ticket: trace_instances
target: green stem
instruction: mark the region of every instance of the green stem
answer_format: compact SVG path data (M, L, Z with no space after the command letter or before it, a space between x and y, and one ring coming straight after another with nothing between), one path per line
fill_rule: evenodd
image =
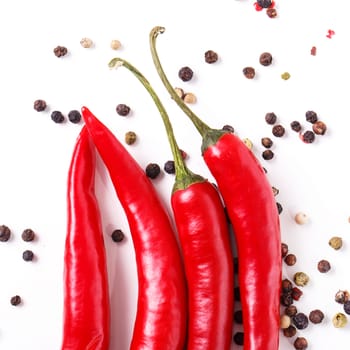
M182 189L186 188L191 184L195 182L200 182L204 180L201 176L195 174L190 171L185 164L180 150L177 144L169 117L161 101L148 81L139 70L127 61L121 58L113 58L108 64L110 68L116 68L122 66L126 68L133 73L136 77L142 84L148 92L156 105L161 116L165 127L171 149L174 158L175 170L175 180L174 191L177 189Z

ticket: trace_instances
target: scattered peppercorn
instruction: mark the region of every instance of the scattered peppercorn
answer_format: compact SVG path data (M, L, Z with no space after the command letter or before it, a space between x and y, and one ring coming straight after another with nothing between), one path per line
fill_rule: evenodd
M184 94L183 98L184 102L189 104L193 104L197 102L197 98L196 97L193 93L189 92L188 92Z
M28 242L33 241L35 238L35 232L31 229L25 229L22 233L22 235L21 236L23 241Z
M296 132L300 132L302 128L301 123L298 121L292 121L290 124L291 129Z
M292 305L294 301L292 296L291 292L287 292L289 293L283 293L280 298L280 301L281 305L288 307L288 306Z
M283 330L283 334L284 336L289 338L294 337L297 331L295 327L292 325L291 324L288 328L284 329Z
M304 213L302 212L298 212L295 216L294 218L296 223L300 225L306 224L309 220L308 216Z
M222 128L222 130L228 131L229 132L234 133L234 131L235 131L233 126L229 125L224 125Z
M332 324L333 322L334 327L339 328L345 327L345 326L347 323L347 316L345 314L341 313L337 313L332 319Z
M277 10L274 8L268 8L266 11L266 13L269 18L273 18L277 17Z
M281 285L281 289L282 293L288 293L292 291L293 285L291 281L288 279L286 278L282 280Z
M182 99L184 98L185 94L184 90L181 88L177 87L174 89L177 95Z
M125 116L129 115L130 111L131 110L129 106L125 104L119 104L116 106L116 110L117 114L121 116Z
M302 287L307 285L309 281L309 277L306 273L302 272L296 272L294 275L293 279L295 284Z
M324 135L326 133L327 127L325 123L321 121L317 121L312 125L312 129L315 134L320 135Z
M186 66L180 69L178 73L179 78L183 81L186 82L190 81L193 77L193 71L190 67Z
M57 111L53 111L51 114L51 119L56 123L61 123L65 121L65 117L64 116L62 113L63 112Z
M267 8L271 6L272 4L272 0L257 0L257 4L262 8Z
M163 168L166 173L170 174L174 174L175 172L175 164L173 160L169 160L167 161L166 161Z
M263 137L261 140L262 145L266 148L271 148L273 144L273 140L272 142L271 138L267 137Z
M285 129L282 125L278 124L279 125L274 125L272 129L272 134L276 137L282 137L285 133Z
M340 304L344 304L350 300L350 295L348 291L346 290L340 290L336 292L335 297L335 301Z
M34 253L30 250L25 250L22 255L23 260L26 261L32 261L34 257Z
M272 112L268 112L267 114L266 112L265 119L266 123L272 125L276 123L277 119L277 118L276 114Z
M303 294L303 293L299 288L295 287L293 287L292 290L291 295L293 299L293 300L298 301L300 299Z
M204 55L205 57L205 62L210 64L214 63L218 61L218 55L215 51L211 50L207 50L209 51L206 51Z
M283 314L285 315L281 315L280 320L280 327L281 329L285 329L289 327L291 324L291 318L287 315Z
M137 137L136 133L132 131L129 131L125 133L125 140L126 144L131 145L135 143L137 138Z
M272 187L273 195L276 196L279 194L279 189L273 186Z
M81 39L80 42L81 46L84 48L91 48L93 45L93 41L89 38L85 37Z
M295 254L289 254L284 258L284 261L288 266L292 266L296 264L297 259Z
M281 245L281 253L283 259L288 253L289 249L287 244L282 242Z
M0 241L2 242L6 242L10 239L11 235L11 231L9 227L5 225L0 225Z
M110 46L113 50L117 50L121 48L121 42L118 40L114 40L116 39L112 40Z
M112 232L111 237L113 241L118 243L122 241L123 241L124 237L125 237L124 233L121 229L117 229Z
M291 75L289 74L291 73L285 72L281 74L281 78L284 80L286 80L290 79Z
M293 344L295 349L298 350L303 350L307 349L308 345L308 343L306 339L307 338L301 337L297 337L294 342Z
M305 131L302 135L301 133L301 138L304 143L308 143L309 144L314 142L315 140L315 133L313 131L309 130Z
M318 120L318 117L316 112L312 111L308 111L305 113L306 121L307 121L313 124Z
M234 313L234 321L238 324L242 324L243 322L243 315L242 310L236 310Z
M80 122L82 117L81 118L81 113L77 110L72 110L68 113L68 117L69 121L75 124L79 123Z
M322 322L324 318L324 314L321 310L317 309L313 310L309 313L309 318L310 322L315 323L313 324L318 324Z
M298 311L297 312L297 307L295 305L291 305L287 307L286 307L284 311L284 312L287 316L292 317L296 315Z
M235 344L239 345L243 345L244 343L244 333L242 332L236 332L234 335L233 339L234 339Z
M318 49L314 46L313 46L310 51L310 54L314 56L316 56L317 50Z
M318 271L322 273L326 273L331 269L331 265L330 265L329 261L322 259L324 260L320 260L317 265Z
M277 202L276 203L278 214L281 214L283 210L283 208L281 204L282 203Z
M341 237L335 236L331 238L328 243L329 243L329 244L333 249L338 250L343 247L343 241Z
M264 66L268 66L271 65L272 61L272 56L269 52L265 52L260 55L259 60L260 64Z
M39 99L34 101L34 106L33 106L36 111L39 112L44 111L46 109L47 105L46 101L41 99Z
M244 69L243 67L243 72L244 76L248 79L253 79L255 76L255 69L252 67L245 67Z
M263 159L267 160L271 160L274 156L274 152L272 150L268 149L266 151L265 149L262 153L262 155Z
M12 296L10 300L11 305L16 306L20 304L21 304L22 300L20 296L18 295L14 295L16 296Z
M146 166L146 174L149 178L154 179L158 177L161 171L161 170L158 164L154 163L151 163Z
M61 57L65 56L68 52L67 48L63 46L58 46L56 47L55 47L53 51L56 57Z
M344 312L349 315L350 315L350 300L346 302L345 302L343 306Z
M292 319L293 323L297 329L301 330L307 328L309 323L308 318L304 313L300 312L299 311Z

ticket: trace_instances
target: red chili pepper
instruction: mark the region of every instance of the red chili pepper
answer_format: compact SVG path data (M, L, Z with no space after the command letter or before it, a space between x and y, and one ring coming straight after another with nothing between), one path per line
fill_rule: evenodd
M202 152L205 161L209 169L216 180L224 201L233 226L237 246L239 266L239 285L242 305L244 336L244 349L249 350L277 350L279 342L279 325L281 270L281 244L279 220L277 206L269 183L262 167L254 155L238 137L226 131L211 129L194 114L176 93L167 79L159 61L155 46L155 40L159 33L163 33L165 29L161 27L155 27L150 34L151 51L155 65L163 83L174 100L189 117L203 137Z
M69 169L67 198L68 206L68 225L64 256L64 298L63 335L62 350L108 350L110 337L110 323L109 296L105 250L102 232L100 215L94 190L95 172L95 157L94 148L86 128L83 127L76 142Z
M138 276L138 299L136 319L130 349L165 350L182 350L185 342L186 324L186 289L184 271L180 251L170 219L151 181L136 161L127 151L110 130L97 119L87 108L83 106L82 114L89 132L98 151L107 168L118 197L124 209L130 228L134 245Z
M114 58L108 66L113 67L121 65L127 68L136 76L151 95L161 115L165 126L175 162L175 181L171 198L171 203L182 249L188 289L188 305L189 311L186 350L197 350L230 349L232 336L234 289L233 258L230 242L228 225L221 199L215 187L201 176L193 173L185 165L182 154L175 139L170 121L166 111L159 98L145 77L133 66L128 62L119 58Z

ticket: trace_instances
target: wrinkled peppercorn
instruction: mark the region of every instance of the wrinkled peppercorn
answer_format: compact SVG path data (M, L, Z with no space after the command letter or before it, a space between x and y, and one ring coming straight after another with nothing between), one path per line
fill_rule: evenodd
M335 236L331 238L328 243L333 249L338 250L342 247L343 243L343 241L341 237Z
M267 14L269 18L273 18L277 17L277 10L274 8L269 8L266 10L266 14Z
M158 177L161 171L161 170L158 164L155 163L151 163L146 166L146 171L145 169L146 174L149 178L154 179Z
M123 240L125 236L122 230L121 229L117 229L112 232L111 237L113 241L118 243L119 242L123 241Z
M16 306L20 304L21 304L22 300L20 296L18 295L14 295L16 296L11 297L10 301L11 305Z
M298 350L303 350L307 349L308 345L308 343L306 339L307 338L301 337L297 337L294 342L293 344L295 349Z
M284 261L288 266L292 266L296 264L297 259L295 254L289 254L284 258Z
M345 327L345 326L347 323L347 318L345 314L341 313L337 313L332 319L332 324L333 322L334 327L339 328Z
M280 298L280 301L281 305L288 307L288 306L292 305L294 301L292 296L291 292L287 292L289 293L283 293Z
M257 4L261 7L263 8L267 8L271 6L272 4L272 0L257 0Z
M300 312L298 313L292 317L292 321L296 328L300 330L304 329L308 327L308 322L309 324L308 318L304 313Z
M125 133L125 140L126 144L131 145L135 143L137 138L137 137L136 133L132 131L129 131Z
M318 324L322 322L324 318L324 314L321 310L317 309L313 310L309 313L309 318L310 322L315 323L313 324Z
M82 117L80 112L77 110L72 110L68 113L68 117L69 121L75 124L79 123L80 122Z
M268 66L271 65L272 61L272 56L269 52L265 52L260 55L259 60L260 64L264 66Z
M291 295L293 299L294 300L298 301L303 294L303 293L299 288L295 287L293 287L292 290Z
M300 132L302 128L302 127L299 121L292 121L290 124L291 129L296 132Z
M271 138L267 137L263 137L261 140L262 145L266 148L271 148L273 144L273 140L272 142Z
M338 290L335 295L335 301L340 304L344 304L350 300L350 295L348 291L346 290Z
M289 248L287 244L282 242L281 245L281 253L283 259L287 254L288 254Z
M63 46L58 46L56 47L55 47L53 51L56 57L61 57L65 56L68 52L67 48Z
M315 140L315 133L313 131L309 130L308 130L304 132L301 136L303 142L306 143L313 143Z
M290 79L291 75L289 74L291 73L285 72L281 74L281 78L284 80L286 80Z
M248 79L253 79L255 76L255 69L252 67L245 67L243 70L243 72L244 76Z
M56 123L60 123L64 122L65 118L63 114L59 111L53 111L51 114L51 119Z
M222 130L228 131L229 132L234 133L234 127L230 125L224 125L222 128Z
M325 123L321 121L317 121L312 125L312 129L315 134L320 135L324 135L326 133L327 127Z
M239 345L243 345L244 343L244 333L242 332L236 332L234 335L233 339L235 343L235 344Z
M11 231L9 227L5 225L0 225L0 240L1 242L5 242L9 240L11 236Z
M277 202L276 203L278 214L281 214L283 210L283 208L281 204L282 203Z
M243 324L243 315L242 310L238 310L234 312L234 321L238 324Z
M22 255L23 260L26 261L32 261L34 258L34 253L30 250L25 250Z
M42 100L43 99L39 99L34 101L34 106L33 104L34 109L38 112L44 111L45 110L47 106L46 101Z
M285 129L282 125L278 124L279 125L274 125L272 129L272 134L276 137L282 137L285 133Z
M283 329L283 335L286 337L290 338L294 336L295 336L296 332L297 332L296 328L292 325L291 326L287 327L289 328Z
M327 272L331 269L331 265L330 265L329 261L322 259L324 260L320 260L317 265L318 271L322 273L326 273Z
M291 305L287 307L286 307L284 311L284 313L288 316L292 317L296 315L298 311L297 312L297 307L295 305Z
M212 50L208 50L207 52L206 50L204 57L205 55L205 62L210 64L214 63L218 61L218 54Z
M263 159L267 160L271 160L274 156L274 152L272 150L268 149L266 151L265 149L262 153L262 155Z
M116 106L116 110L117 114L121 116L125 116L129 115L130 111L131 110L129 106L125 104L119 104Z
M308 111L305 113L306 121L307 121L313 124L318 120L318 117L316 112L312 111Z
M348 301L344 303L343 306L344 312L349 315L350 315L350 301Z
M190 67L186 66L180 69L178 73L179 78L183 81L186 82L190 81L193 77L193 71Z
M174 174L175 172L175 164L173 160L169 160L167 161L166 161L163 168L166 173L170 174Z
M296 272L293 277L294 281L297 286L301 286L302 287L307 285L309 281L309 277L306 273L302 272Z
M25 229L22 233L21 237L23 241L28 242L33 241L35 238L35 232L31 229Z
M265 119L266 123L272 125L276 123L277 119L277 117L275 113L271 112L267 113L266 112Z
M89 38L85 37L81 39L80 42L81 46L84 48L91 48L93 45L93 41Z
M287 293L292 291L293 285L291 281L288 279L286 278L282 280L281 285L281 289L282 293Z

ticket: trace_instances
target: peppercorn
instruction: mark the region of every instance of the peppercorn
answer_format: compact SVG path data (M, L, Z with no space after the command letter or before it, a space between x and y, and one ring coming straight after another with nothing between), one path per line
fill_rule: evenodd
M266 123L272 125L276 123L277 119L277 118L276 114L272 112L268 112L267 114L266 112L265 119Z
M34 106L33 106L36 111L39 112L40 112L45 110L47 106L46 101L42 100L43 99L39 99L34 101Z
M310 322L315 323L313 324L318 324L322 322L324 318L324 314L321 310L317 309L313 310L309 313L309 318Z
M266 14L267 14L269 18L273 18L277 17L277 10L274 8L269 8L266 10Z
M322 259L324 260L320 260L317 265L318 271L322 273L326 273L327 272L331 269L331 265L330 265L329 261Z
M183 97L184 102L189 104L193 104L197 102L197 98L196 97L193 93L189 92L187 93L185 93Z
M277 196L279 193L279 189L273 186L272 187L272 191L274 196Z
M184 90L181 88L176 87L175 89L174 89L177 95L182 99L184 98L185 94Z
M309 221L308 217L305 213L301 212L298 212L295 216L294 218L296 223L301 225L305 224Z
M272 150L268 149L269 150L264 150L262 153L262 155L263 159L267 160L271 160L274 156L274 152Z
M130 113L130 109L131 110L129 106L125 104L118 104L116 107L116 111L118 115L122 116L126 116Z
M136 133L132 131L129 131L125 133L125 140L126 144L131 145L135 143L137 138L137 137Z
M118 50L121 46L121 42L119 40L115 40L115 39L111 41L110 47L114 50Z
M279 125L274 125L272 129L272 134L276 137L282 137L285 133L285 129L282 125L278 124Z
M293 344L295 349L298 350L303 350L307 349L308 345L308 343L306 339L307 338L301 337L297 337L294 342Z
M212 50L207 50L209 51L206 51L204 55L205 59L205 62L210 64L214 63L218 61L218 54Z
M77 110L72 110L68 113L68 117L69 121L75 124L79 123L81 120L81 113Z
M280 327L281 329L285 329L289 327L291 324L291 318L287 315L283 314L285 315L281 315L280 320Z
M293 288L293 284L292 283L289 279L286 278L282 280L281 285L281 289L282 293L286 293L291 292L292 288Z
M80 41L81 46L84 48L91 48L93 45L93 41L89 38L84 37L84 39L83 37Z
M305 113L306 121L307 121L313 124L318 120L318 117L316 112L312 111L308 111Z
M292 317L296 315L298 311L297 312L297 307L295 305L291 305L287 307L286 307L284 311L284 312L287 316Z
M295 284L302 287L307 285L309 281L309 277L306 273L302 272L296 272L294 275L293 279Z
M283 210L283 208L280 202L276 202L276 203L278 214L281 214Z
M51 114L51 119L56 123L60 123L64 122L65 118L63 114L59 111L53 111Z
M180 69L178 73L179 78L183 81L186 82L190 81L193 77L193 71L190 67L186 66Z
M296 264L297 259L295 254L289 254L284 258L284 261L288 266L292 266Z
M289 338L294 337L297 331L295 327L292 325L291 324L288 328L284 329L283 328L283 332L284 336Z
M312 56L316 56L317 50L316 46L312 46L311 51L310 49L310 53Z
M262 8L267 8L271 6L272 4L272 0L257 0L257 4Z
M55 47L53 51L56 57L61 57L65 56L68 52L67 48L63 46L58 46L56 47Z
M287 244L282 242L281 245L281 255L283 259L288 253L289 249Z
M112 232L111 237L113 241L119 243L117 242L121 242L124 238L125 237L124 232L120 229L116 229Z
M265 52L260 55L259 60L260 64L264 66L268 66L271 65L272 61L272 56L269 52Z
M23 241L28 242L33 241L35 238L35 232L31 229L25 229L22 233L22 235L21 236Z
M289 306L294 302L293 298L291 294L291 292L287 292L289 293L283 293L280 298L280 301L281 305L288 307Z
M224 125L222 128L222 130L229 131L227 132L234 133L234 127L230 125Z
M325 123L321 121L317 120L312 126L313 132L318 135L324 135L326 133L327 127Z
M146 171L145 169L146 174L149 178L154 179L158 177L161 171L161 170L158 164L155 163L151 163L146 166Z
M240 345L242 346L244 343L244 333L242 332L236 332L234 335L233 339L235 343L235 344Z
M346 301L343 306L344 312L349 315L350 315L350 300L348 301Z
M335 301L340 304L344 304L350 300L350 295L348 291L346 290L340 290L336 292L335 297Z
M286 72L285 72L281 74L281 78L284 80L288 80L291 76L290 73Z
M0 241L2 242L6 242L10 239L11 235L11 231L9 227L5 225L0 225Z
M173 160L169 160L167 161L166 161L163 168L166 173L170 174L174 174L175 172L175 164Z
M339 328L345 327L345 326L347 323L347 318L345 314L341 313L337 313L332 319L332 324L333 322L334 327Z
M12 296L10 300L11 305L16 306L20 304L21 304L22 300L20 296L18 295L14 295L16 296Z
M309 324L308 318L304 313L300 312L293 316L292 321L296 328L300 330L304 329L308 327L308 322Z
M267 137L263 137L261 140L262 145L267 148L271 148L273 144L273 140L272 142L271 138Z
M293 287L292 290L291 295L293 299L293 300L298 301L303 294L303 293L299 288L295 287Z
M343 241L341 237L333 236L335 237L333 237L329 240L329 244L333 249L338 250L342 247L343 243Z
M301 133L301 138L304 143L308 143L309 144L314 142L315 140L315 133L313 131L309 130L305 131L302 135Z
M290 124L291 129L296 132L300 132L302 128L302 127L299 121L292 121Z
M23 260L26 261L32 261L34 257L34 253L30 250L25 250L22 255Z
M245 67L244 69L243 67L243 72L244 76L248 79L253 79L255 76L255 69L252 67Z
M238 324L243 324L243 315L242 310L236 310L234 313L234 321Z

